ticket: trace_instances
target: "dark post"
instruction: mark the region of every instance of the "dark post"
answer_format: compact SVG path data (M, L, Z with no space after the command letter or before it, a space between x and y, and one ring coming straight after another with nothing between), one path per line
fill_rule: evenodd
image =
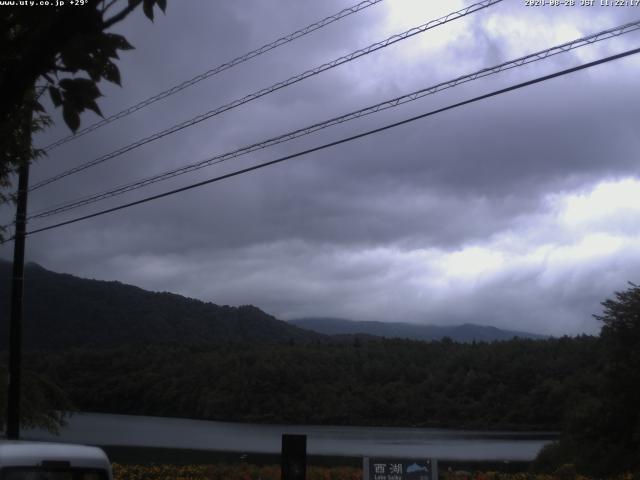
M302 435L282 434L282 441L281 464L281 480L305 480L306 476L306 435Z
M9 376L7 410L7 439L19 439L20 433L20 411L21 367L22 320L23 285L26 219L29 167L28 158L19 169L14 248L10 326L10 339Z

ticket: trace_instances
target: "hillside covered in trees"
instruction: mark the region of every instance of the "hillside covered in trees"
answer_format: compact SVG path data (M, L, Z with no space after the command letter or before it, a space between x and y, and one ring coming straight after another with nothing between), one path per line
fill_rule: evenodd
M302 329L279 320L257 308L249 305L240 307L220 306L166 292L157 293L121 283L84 279L72 275L55 273L30 262L25 268L24 345L26 349L102 348L119 346L174 343L195 345L233 343L240 344L298 342L307 342L321 339L322 335ZM8 322L11 263L0 260L0 332L8 332ZM8 335L0 335L0 349L7 349Z
M590 337L536 340L516 339L502 342L456 343L448 339L432 342L382 339L366 335L326 336L282 322L252 306L238 307L220 306L168 293L156 293L116 282L89 280L49 271L35 264L27 265L24 332L28 354L24 363L33 373L60 387L76 410L185 417L232 421L377 425L412 425L483 428L560 429L566 409L580 396L587 394L597 382L601 356L598 339ZM9 263L0 261L0 311L8 311ZM8 332L7 315L1 315L0 327Z
M345 338L328 339L325 335L368 335L425 340L437 340L447 336L457 341L482 341L507 340L517 336L521 338L544 338L530 334L471 324L447 327L401 323L357 322L333 319L311 319L283 322L251 305L238 307L222 306L166 292L152 292L119 282L92 280L50 271L34 263L26 264L25 287L24 333L26 349L106 348L127 345L140 345L173 343L182 345L307 343L321 341L344 341ZM11 263L0 260L0 332L8 330ZM6 349L6 335L0 335L0 349Z
M495 343L461 344L446 341L429 343L389 340L299 346L195 347L164 347L126 348L98 351L78 350L29 356L26 363L62 387L79 410L118 413L187 417L228 421L326 424L407 425L488 428L559 429L566 411L592 389L597 379L599 352L596 338L583 338L538 341L522 340Z

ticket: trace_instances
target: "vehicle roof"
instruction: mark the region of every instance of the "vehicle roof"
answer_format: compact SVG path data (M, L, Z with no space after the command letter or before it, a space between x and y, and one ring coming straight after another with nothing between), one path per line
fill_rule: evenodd
M72 467L110 469L110 463L105 453L99 448L90 446L56 443L13 441L0 441L0 467L15 466L41 466L43 461L68 461Z

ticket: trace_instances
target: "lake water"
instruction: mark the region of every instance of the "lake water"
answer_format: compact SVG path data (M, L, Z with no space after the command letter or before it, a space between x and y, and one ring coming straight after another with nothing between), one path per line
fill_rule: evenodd
M24 439L69 442L102 445L137 446L192 449L256 453L279 453L282 433L307 434L307 452L312 455L412 457L420 458L431 457L442 459L487 460L514 461L519 460L532 460L543 446L555 437L555 433L523 432L511 432L463 431L440 429L416 428L282 425L248 424L169 418L88 413L73 415L59 437L37 430L24 431Z

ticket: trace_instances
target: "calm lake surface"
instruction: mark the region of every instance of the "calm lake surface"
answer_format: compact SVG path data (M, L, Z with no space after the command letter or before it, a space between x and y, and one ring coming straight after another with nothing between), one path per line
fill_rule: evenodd
M431 457L443 459L526 461L534 458L543 445L554 439L556 435L550 432L509 432L465 431L418 428L274 425L233 423L169 418L88 413L74 414L58 437L36 430L24 431L24 439L82 443L101 445L137 446L227 451L253 453L279 453L282 433L307 434L307 452L312 455L417 457Z

